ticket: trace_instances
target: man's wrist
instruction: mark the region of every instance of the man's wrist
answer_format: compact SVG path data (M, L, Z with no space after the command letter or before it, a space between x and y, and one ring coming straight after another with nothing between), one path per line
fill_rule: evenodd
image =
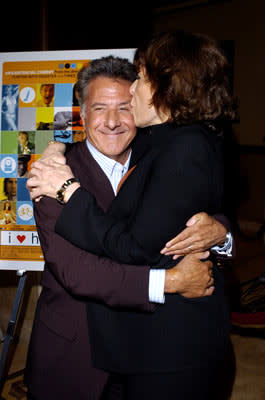
M67 203L75 191L79 188L80 188L80 184L77 182L76 182L72 184L66 189L65 193L64 198L65 205Z
M167 293L178 293L180 288L181 283L180 280L180 275L179 271L175 268L173 269L167 269L165 272L165 283L164 292Z
M165 279L166 271L163 269L150 269L149 276L149 301L152 302L163 304L165 301L164 291L165 283Z
M71 196L80 186L78 178L73 177L66 180L61 187L56 193L56 198L58 202L62 204L66 204L68 200L69 200Z

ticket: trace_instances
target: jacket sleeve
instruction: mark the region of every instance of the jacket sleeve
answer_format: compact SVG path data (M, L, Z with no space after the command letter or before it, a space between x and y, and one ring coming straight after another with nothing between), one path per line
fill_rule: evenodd
M117 307L134 308L144 311L153 311L155 306L149 302L148 294L149 276L149 267L143 266L143 268L120 264L109 259L91 254L76 247L55 233L54 226L57 218L61 210L61 206L57 201L48 198L44 198L34 204L34 214L41 245L44 255L45 261L45 265L56 279L71 295L103 302L110 306Z
M173 143L168 146L155 161L149 175L136 212L132 220L127 215L122 219L110 215L109 211L105 214L97 205L93 197L82 188L78 189L64 208L56 224L56 232L80 247L100 255L106 255L121 262L132 264L142 264L146 263L153 266L158 265L161 259L160 250L168 240L184 229L186 221L195 213L203 211L213 214L221 212L220 204L216 207L217 202L211 203L213 197L219 195L212 192L212 187L215 187L212 181L216 180L216 176L212 177L212 171L221 169L211 152L211 147L203 135L190 134L177 136ZM222 172L217 177L220 187L223 187ZM78 219L78 228L72 226ZM119 194L114 202L119 201ZM138 165L133 173L137 173Z

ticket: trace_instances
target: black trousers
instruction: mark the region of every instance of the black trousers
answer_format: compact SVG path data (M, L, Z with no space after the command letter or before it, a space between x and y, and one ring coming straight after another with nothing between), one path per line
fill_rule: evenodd
M218 394L218 388L216 370L208 367L200 368L189 368L172 373L159 374L125 375L116 375L112 374L109 379L104 390L101 400L162 400L195 400L208 400L217 399L214 396L215 390Z

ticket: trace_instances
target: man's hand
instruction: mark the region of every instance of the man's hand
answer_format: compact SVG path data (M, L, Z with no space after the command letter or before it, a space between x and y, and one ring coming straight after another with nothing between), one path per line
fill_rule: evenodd
M187 228L183 230L180 234L166 244L164 248L161 250L161 254L170 255L174 255L172 259L176 259L179 257L187 254L199 252L204 251L210 248L215 245L224 243L227 230L224 225L223 225L212 217L205 213L201 212L196 214L188 220L186 224Z
M48 165L52 166L60 164L61 165L66 165L66 159L64 155L66 147L64 143L60 142L51 142L46 148L41 155L40 159L36 162L32 164L31 169L28 174L29 178L35 178L27 180L27 187L30 193L31 199L35 201L39 201L44 196L40 195L38 196L37 194L40 188L37 184L39 177L39 172L38 170L41 165ZM40 164L41 161L45 164Z
M66 160L64 156L65 151L66 147L64 143L60 142L54 142L50 144L49 144L46 148L41 155L40 161L44 161L47 164L51 165L55 162L59 163L60 164L66 164Z
M213 265L211 261L200 261L209 257L209 252L191 254L184 257L177 266L166 270L165 285L165 293L177 293L189 298L208 296L212 295L214 288L214 282L212 269Z
M27 187L30 192L31 198L33 200L42 196L48 196L56 199L56 194L66 180L74 177L73 173L68 165L54 162L50 165L43 161L37 161L32 164L31 173L31 178L28 179L27 183ZM73 189L77 189L80 185L78 183L74 183L67 188L73 193Z

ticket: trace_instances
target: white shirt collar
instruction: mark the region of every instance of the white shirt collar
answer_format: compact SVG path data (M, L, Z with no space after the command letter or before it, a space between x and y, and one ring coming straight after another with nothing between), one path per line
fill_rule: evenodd
M119 171L120 175L120 180L127 172L129 167L131 156L131 150L130 152L127 160L125 164L124 165L108 157L103 154L94 146L86 139L86 143L89 150L92 156L102 169L108 178L113 188L115 193L116 193L117 188L119 181L119 179L117 182L117 177L115 172Z

